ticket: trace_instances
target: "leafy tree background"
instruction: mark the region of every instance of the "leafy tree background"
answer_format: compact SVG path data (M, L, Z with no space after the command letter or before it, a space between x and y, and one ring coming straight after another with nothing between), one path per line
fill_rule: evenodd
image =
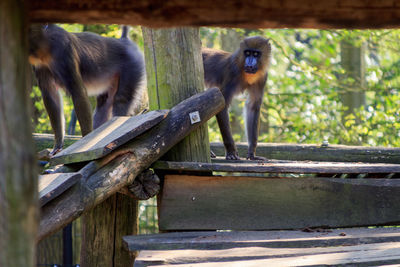
M203 46L233 51L244 36L261 35L271 39L272 47L271 63L266 91L264 98L261 117L260 142L321 143L326 140L331 144L378 146L400 146L399 93L400 71L400 30L375 30L371 31L343 30L253 29L245 29L200 28ZM353 77L349 76L341 63L341 41L356 47L364 46L362 58L365 62L365 71L361 78L366 80L362 85ZM52 132L40 95L39 89L34 85L31 96L34 103L33 121L36 132ZM231 108L232 114L231 118L235 141L245 141L243 110L245 95L239 95ZM62 27L72 32L91 31L105 36L119 38L121 34L119 25L95 25L63 24ZM350 112L341 99L341 95L353 91L360 92L365 98L365 105ZM210 141L222 141L215 119L209 122ZM131 27L130 37L142 48L143 44L140 27ZM69 123L72 104L69 97L65 95L64 104L67 125ZM76 134L80 134L79 125Z

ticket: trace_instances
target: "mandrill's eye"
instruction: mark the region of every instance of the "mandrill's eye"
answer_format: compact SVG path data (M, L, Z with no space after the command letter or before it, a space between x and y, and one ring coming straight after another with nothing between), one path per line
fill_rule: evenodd
M259 57L260 56L260 52L254 51L253 54L254 57Z
M248 50L245 50L244 52L245 56L250 56L251 54L252 53Z

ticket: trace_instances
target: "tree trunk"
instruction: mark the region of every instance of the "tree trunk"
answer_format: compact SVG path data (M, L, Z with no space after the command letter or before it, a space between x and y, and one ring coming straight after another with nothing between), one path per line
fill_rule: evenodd
M158 30L142 28L144 41L150 110L170 108L187 98L203 90L204 88L204 75L201 54L201 43L199 35L199 30L195 28L178 28ZM210 152L207 125L203 125L193 132L168 152L165 158L178 161L191 161L210 162Z
M37 207L38 197L36 160L35 162L30 113L29 96L30 71L27 62L27 25L25 20L27 16L24 8L25 1L9 0L1 0L0 5L0 140L0 266L35 266L35 242L36 238L38 213Z

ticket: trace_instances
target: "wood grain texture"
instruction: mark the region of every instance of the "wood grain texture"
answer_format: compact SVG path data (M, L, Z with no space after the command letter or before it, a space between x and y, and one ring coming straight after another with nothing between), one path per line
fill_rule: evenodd
M257 152L259 155L269 159L284 160L290 160L299 161L303 160L320 161L343 162L390 163L396 164L400 163L400 148L382 147L351 146L339 145L330 145L327 147L315 144L302 144L280 143L258 143ZM50 134L41 134L35 133L33 136L36 146L36 152L44 149L53 147L54 136ZM219 142L211 142L210 145L212 151L218 156L225 157L225 152L223 144ZM246 155L248 150L247 143L236 143L240 155ZM65 138L65 146L68 146L80 139L82 137L76 136L67 136Z
M80 173L55 173L53 174L48 174L39 176L39 181L38 179L39 187L39 205L42 206L56 197L68 189L78 181L82 177Z
M326 147L315 144L301 144L279 143L258 143L257 150L257 155L262 156L268 159L285 160L300 160L322 161L345 162L359 162L382 163L392 163L396 164L400 163L400 148L380 147L353 146L337 145L329 145ZM210 144L212 151L218 156L224 157L225 155L224 144L215 142ZM237 143L236 145L239 153L242 157L246 155L248 150L247 143Z
M208 171L227 172L260 173L289 173L312 174L338 174L345 173L349 174L356 173L356 174L363 173L400 173L400 164L369 163L329 162L294 161L272 161L263 162L245 161L236 162L234 161L214 163L190 162L157 161L152 166L154 169L165 170L194 171L201 172Z
M349 179L315 178L270 178L248 177L212 177L202 176L168 175L165 179L161 200L159 218L159 230L255 230L278 229L295 229L307 227L343 227L386 224L400 222L400 209L398 203L400 199L400 179Z
M277 231L240 231L224 232L208 231L186 232L175 232L143 235L131 236L127 236L123 237L125 247L129 250L168 250L187 249L214 250L238 248L251 248L255 247L270 248L296 248L319 247L328 247L350 245L381 243L392 242L400 242L400 229L396 227L390 227L386 228L364 228L332 229L323 231L307 232L295 230Z
M114 151L104 158L92 161L79 171L82 175L82 179L68 190L57 198L42 207L40 225L39 229L38 240L42 239L66 225L120 190L133 182L137 175L147 169L150 165L191 132L196 129L210 118L223 109L224 105L224 99L218 88L213 88L183 101L171 109L167 117L156 126L118 149ZM201 123L191 124L190 122L189 113L197 109L203 119Z
M349 266L385 266L389 265L394 266L400 262L400 242L395 243L383 243L363 245L355 245L351 246L347 245L341 247L323 248L320 247L295 249L291 248L286 249L250 248L229 249L217 251L215 250L189 250L167 251L141 251L138 258L135 262L135 267L150 266L180 266L184 265L208 267L215 266L316 266Z
M109 121L105 123L64 150L52 157L50 162L52 165L82 162L97 159L103 157L120 146L143 133L156 125L166 117L169 111L167 110L158 110L130 117L126 116L122 117L114 117Z
M191 96L204 91L204 75L201 54L201 42L198 28L151 29L143 27L144 51L145 55L150 109L170 109L175 105ZM207 125L203 124L171 149L164 157L170 160L181 161L195 161L210 162L210 151ZM201 120L205 119L200 117Z
M13 0L1 0L0 5L0 266L35 266L35 237L37 232L38 216L37 201L38 197L37 180L37 163L35 159L33 142L31 134L32 130L31 123L31 102L29 98L30 86L30 69L28 65L27 19L26 8L27 1Z
M44 0L31 0L30 4L29 15L33 22L68 22L91 23L109 23L139 25L151 27L198 26L218 26L256 28L385 28L397 28L400 24L400 3L395 0L370 1L358 0L321 1L307 0L300 1L264 0L255 1L249 0L235 0L231 1L217 0L190 1L180 0L165 1L149 0L126 1L110 0L87 0L83 1L73 0L62 0L58 1Z
M35 152L39 152L46 149L52 149L54 146L54 135L52 134L38 133L34 133L32 134L35 145ZM74 143L82 138L81 136L73 135L65 135L64 144L64 149L68 147Z
M294 231L275 231L191 232L180 232L133 236L124 236L124 246L131 251L140 250L134 266L261 266L320 266L324 265L377 266L400 263L400 228L392 227L390 228L361 228L339 229L319 229L314 232Z

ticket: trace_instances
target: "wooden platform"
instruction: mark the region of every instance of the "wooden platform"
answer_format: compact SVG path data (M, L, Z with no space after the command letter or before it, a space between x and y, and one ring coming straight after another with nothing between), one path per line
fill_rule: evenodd
M140 250L134 266L159 266L163 265L174 266L288 266L308 266L335 265L358 266L380 266L400 263L400 228L393 227L389 228L357 228L328 230L320 229L301 231L279 231L215 232L187 232L132 236L124 237L124 245L131 251Z

